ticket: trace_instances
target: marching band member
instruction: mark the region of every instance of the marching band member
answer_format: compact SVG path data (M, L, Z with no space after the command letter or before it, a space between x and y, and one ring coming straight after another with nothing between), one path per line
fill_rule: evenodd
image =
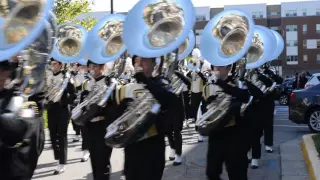
M140 82L146 85L145 87L149 90L154 97L161 105L161 112L157 116L157 120L155 121L155 125L151 127L142 139L125 147L125 158L124 173L127 180L161 180L165 164L165 145L164 136L165 132L164 127L165 119L162 119L166 116L164 111L169 110L177 105L177 97L173 93L169 92L168 88L164 85L160 77L152 77L153 72L156 65L156 58L144 58L136 56L133 56L132 60L136 71L135 77L138 83ZM126 109L126 103L127 105L126 96L121 99L120 107L124 105L123 109ZM120 87L120 92L131 88L130 84Z
M60 101L54 103L49 101L47 105L48 121L48 126L50 133L50 137L54 154L55 160L58 160L58 165L54 172L55 175L59 174L65 171L65 165L67 162L67 135L69 120L69 112L68 105L73 103L73 101L75 98L75 90L72 84L69 82L65 91ZM47 86L49 89L54 89L55 86L59 84L64 77L64 73L62 71L62 63L52 58L51 59L51 68L53 75L48 77L50 78L47 81Z
M76 63L72 64L72 69L71 74L73 77L74 81L72 82L77 92L81 87L81 83L82 85L81 79L80 81L78 80L82 75L83 74L79 73L80 64L79 63ZM80 137L81 127L74 123L74 121L72 121L72 125L74 130L76 133L75 138L74 136L73 142L78 142L80 141ZM75 104L72 104L70 109L72 110L75 106Z
M171 120L167 120L166 134L168 139L171 150L169 157L169 160L173 161L174 159L173 166L176 166L181 165L182 161L182 156L181 158L182 152L182 136L181 132L183 128L183 123L186 117L185 106L185 101L184 93L186 92L179 92L181 93L176 95L178 95L178 100L179 105L174 109L170 109L174 112L167 113L168 117L167 118ZM175 75L183 81L183 90L188 89L191 85L191 79L187 78L185 72L184 74L180 68L180 72L178 68L175 72Z
M253 101L251 105L248 106L244 113L243 119L247 122L248 134L249 151L251 148L251 168L253 169L257 169L259 165L259 160L261 157L261 145L260 140L263 134L263 131L261 119L261 114L264 110L264 104L263 99L265 98L263 92L257 87L247 80L245 80L245 83L250 93L253 97ZM258 79L264 83L268 88L272 85L272 81L264 76L260 74L258 74Z
M30 96L28 100L36 102L39 110L38 116L33 118L31 123L26 120L13 118L11 118L5 115L11 113L10 105L15 89L5 89L4 86L6 80L10 78L11 65L8 61L0 62L0 111L0 179L13 180L24 180L31 179L36 168L39 157L44 147L44 128L41 110L40 100L44 98L39 94L41 93Z
M245 128L243 128L243 123L240 118L240 105L239 108L235 114L233 114L231 119L223 119L219 125L216 131L211 132L209 136L208 146L207 163L206 174L209 180L219 180L222 169L223 162L225 162L228 175L230 180L247 180L247 168L248 164L247 153L247 144L243 142L246 137L245 134ZM243 103L247 103L249 99L249 95L248 91L236 87L232 79L228 74L231 69L231 65L228 66L214 67L214 71L217 72L215 76L211 76L212 82L220 87L224 93L230 94L233 98L233 101ZM206 102L215 101L215 94L219 93L218 89L211 89L215 92L210 92L211 96L206 98Z
M275 91L274 91L270 93L263 99L264 106L264 110L263 112L265 113L262 118L263 123L264 135L264 139L265 149L268 153L272 153L273 151L273 126L274 120L275 102ZM263 73L274 82L278 83L276 84L281 84L283 80L282 79L281 77L277 75L268 68L266 64L264 66L264 71Z
M86 130L82 133L88 138L86 142L87 142L88 147L90 155L92 169L93 175L94 180L108 180L110 177L110 160L112 149L106 145L104 141L104 137L106 133L106 128L111 121L112 115L111 113L114 108L112 110L112 104L109 103L104 109L98 110L96 108L92 107L81 116L81 122L85 122L83 130ZM104 68L104 64L97 64L89 60L88 65L90 69L90 73L93 78L94 83L89 89L88 95L92 92L97 92L97 88L101 88L106 82L106 76L103 75ZM108 108L111 108L110 113ZM89 120L89 122L86 121Z
M205 78L204 77L199 68L198 70L191 72L190 71L192 80L190 89L191 93L191 109L190 116L193 122L194 121L197 119L197 114L201 100L204 83ZM192 53L192 56L195 58L199 59L201 58L201 54L199 49L195 48ZM200 140L198 141L202 141L204 140Z

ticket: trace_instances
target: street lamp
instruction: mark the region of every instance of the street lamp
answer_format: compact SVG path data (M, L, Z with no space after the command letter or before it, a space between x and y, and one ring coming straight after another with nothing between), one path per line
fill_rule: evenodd
M115 13L114 12L113 7L113 0L109 0L111 1L111 7L110 5L111 9L111 14Z

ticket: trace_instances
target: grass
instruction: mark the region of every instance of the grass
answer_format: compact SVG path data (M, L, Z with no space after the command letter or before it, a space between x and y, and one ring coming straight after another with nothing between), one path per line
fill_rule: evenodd
M313 136L312 137L312 138L314 142L316 149L318 153L318 157L320 153L320 134L318 134Z

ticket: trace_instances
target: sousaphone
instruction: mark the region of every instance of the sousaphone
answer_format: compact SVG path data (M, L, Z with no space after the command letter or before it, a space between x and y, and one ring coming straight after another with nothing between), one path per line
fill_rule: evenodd
M252 18L244 12L239 10L226 10L213 17L205 27L201 37L200 51L203 57L214 66L227 66L235 63L245 56L252 45L252 43L254 36L254 32L255 26ZM220 87L214 84L210 84L205 88L208 88L209 96L216 96L216 100L207 106L208 111L201 116L196 122L196 126L198 126L198 131L201 135L208 136L211 132L219 130L224 124L232 118L241 105L241 103L234 103L230 95L222 92Z
M195 23L195 10L191 0L141 0L130 10L124 23L123 36L123 40L127 47L127 48L131 55L135 55L147 58L155 58L163 56L174 51L179 52L178 48L186 41ZM105 140L107 145L118 148L123 147L136 141L141 139L154 122L156 116L160 110L161 106L153 97L150 92L143 88L142 84L136 84L141 86L141 96L134 98L132 102L125 113L111 124L107 128L107 132L105 136ZM177 60L179 55L176 55Z

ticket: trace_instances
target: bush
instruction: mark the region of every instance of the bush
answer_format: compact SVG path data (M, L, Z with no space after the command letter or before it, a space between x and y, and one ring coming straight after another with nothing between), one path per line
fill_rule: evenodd
M312 138L313 140L318 153L319 155L320 153L320 134L319 134L312 136Z

